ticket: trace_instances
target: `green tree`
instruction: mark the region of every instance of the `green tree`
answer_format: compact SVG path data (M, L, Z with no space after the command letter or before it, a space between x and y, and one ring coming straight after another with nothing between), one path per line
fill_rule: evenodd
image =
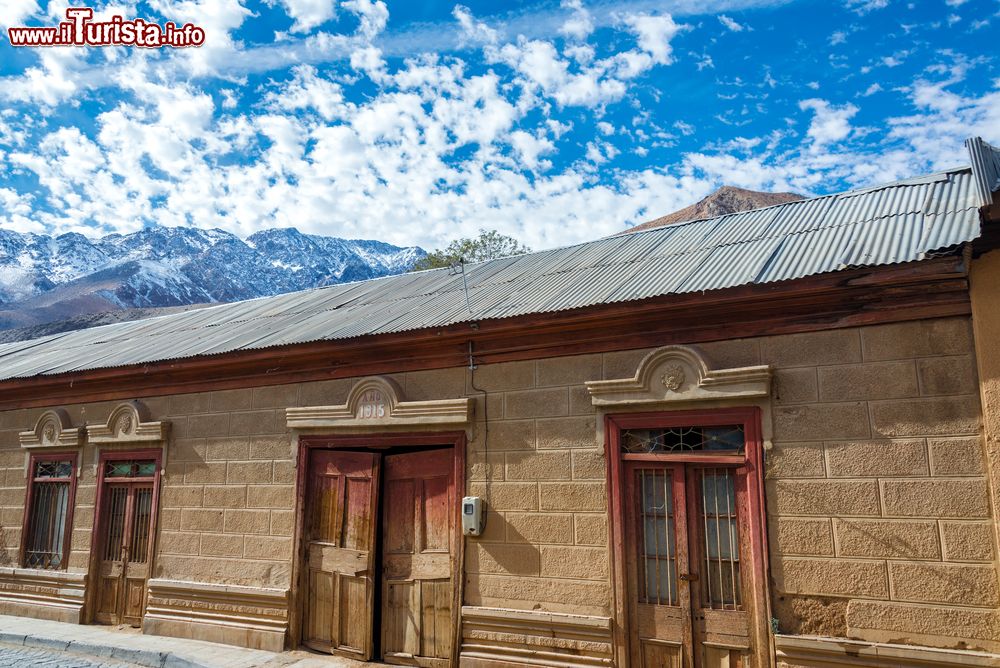
M477 262L531 252L530 248L523 245L515 238L501 234L495 230L488 231L480 229L478 237L453 240L446 248L434 250L415 264L410 271L417 271L451 266L461 260L467 263Z

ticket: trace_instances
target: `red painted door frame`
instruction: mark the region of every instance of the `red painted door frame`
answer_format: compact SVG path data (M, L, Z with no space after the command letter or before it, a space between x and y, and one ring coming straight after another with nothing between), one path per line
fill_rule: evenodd
M294 543L294 557L292 567L292 590L290 596L289 637L292 648L298 647L301 642L303 617L301 587L304 553L304 522L307 485L307 470L310 452L315 449L369 449L377 451L392 448L420 448L438 446L453 448L454 468L453 472L456 494L460 499L465 493L466 450L467 438L465 431L450 431L446 432L419 432L337 435L299 435L297 459ZM458 657L461 644L461 607L464 590L464 569L465 541L461 531L461 504L455 503L454 513L456 554L453 572L454 582L453 615L452 625L453 631L452 665L458 666Z
M604 415L608 486L611 515L609 524L615 621L614 650L618 665L629 666L630 627L629 590L626 574L626 523L624 461L651 461L665 463L687 462L700 464L737 465L746 471L746 492L750 505L748 535L750 546L752 584L751 589L755 600L751 628L756 641L755 656L763 657L770 652L767 591L768 557L766 546L766 517L764 505L762 411L757 406L615 414ZM688 426L722 426L742 423L744 430L744 456L692 454L622 454L620 432L629 429L652 429Z

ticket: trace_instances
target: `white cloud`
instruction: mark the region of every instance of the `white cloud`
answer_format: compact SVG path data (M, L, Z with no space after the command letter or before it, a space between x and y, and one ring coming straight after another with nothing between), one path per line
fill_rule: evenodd
M278 91L272 90L267 92L262 101L271 112L292 112L304 110L311 110L319 114L324 120L329 121L343 117L347 110L341 86L337 83L320 76L314 67L305 65L294 68L292 79Z
M0 225L4 229L8 229L21 233L45 233L47 228L33 217L33 198L29 195L19 193L9 188L0 188Z
M242 0L149 0L149 4L154 10L178 24L182 25L189 22L204 28L206 35L205 43L200 47L193 49L185 49L177 54L172 54L171 62L182 67L186 66L194 75L204 75L217 72L231 64L235 60L242 45L232 37L233 31L237 30L252 13L244 5Z
M382 57L381 49L371 46L363 46L352 52L350 59L350 64L353 69L364 73L372 80L378 82L384 79L386 75L385 69L387 65Z
M883 9L889 5L889 0L845 0L845 6L850 10L854 11L859 14L866 14L874 10Z
M936 170L968 162L961 142L971 136L981 136L992 142L1000 141L1000 80L994 81L992 90L979 97L967 97L947 90L948 82L932 82L919 80L911 87L910 94L917 113L890 119L890 138L903 140L919 154Z
M670 64L672 60L672 53L671 40L687 26L676 24L670 15L659 15L631 14L623 17L623 21L636 34L639 47L652 56L654 62L658 64Z
M718 19L722 25L732 32L741 32L747 29L747 26L739 23L730 17L725 15L718 15Z
M508 44L493 53L495 60L506 64L518 72L521 80L527 87L555 100L561 106L573 106L596 107L619 100L626 94L626 87L623 81L611 74L615 65L633 75L636 63L629 61L615 62L611 60L603 60L575 71L571 71L571 63L560 56L553 43L538 40L522 41L517 44Z
M453 10L452 15L458 20L462 30L463 44L493 44L497 42L498 38L498 32L483 22L476 20L468 8L461 5L456 5Z
M555 146L550 140L544 137L538 137L521 130L511 131L509 140L525 167L530 170L547 169L551 167L551 162L538 159L543 155L555 151Z
M689 136L693 134L695 130L694 126L690 124L683 121L676 121L673 125L674 128L678 130L681 134L685 136Z
M37 14L40 10L38 3L34 0L6 0L0 8L0 27L6 28L7 27L24 25L26 19Z
M278 0L285 9L289 17L295 20L291 29L294 32L308 32L314 28L336 17L336 0Z
M357 33L361 38L371 41L385 30L389 17L389 12L385 3L381 0L347 0L341 5L346 9L357 16L360 24Z
M581 0L563 0L561 7L572 10L572 14L562 25L559 29L560 33L572 39L579 40L583 40L593 32L595 27L591 14L583 5Z
M842 141L850 135L852 128L849 120L860 110L854 105L848 104L839 106L831 105L828 101L816 98L800 101L799 106L801 110L811 110L814 114L807 135L813 140L814 144L819 146Z
M867 89L860 95L863 97L868 97L874 94L883 90L881 85L878 82L870 84Z

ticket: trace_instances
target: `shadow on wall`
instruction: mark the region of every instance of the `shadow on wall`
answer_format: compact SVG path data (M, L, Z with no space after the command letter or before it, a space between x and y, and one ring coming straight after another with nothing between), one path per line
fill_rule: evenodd
M0 527L0 566L10 566L17 565L11 560L10 553L11 548L8 545L7 527Z

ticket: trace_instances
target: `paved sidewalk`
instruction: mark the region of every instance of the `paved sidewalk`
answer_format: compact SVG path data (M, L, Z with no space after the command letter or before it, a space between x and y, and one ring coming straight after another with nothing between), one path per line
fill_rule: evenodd
M109 659L155 668L249 668L253 667L282 668L359 668L379 665L297 651L276 653L201 641L144 635L133 629L117 629L103 626L71 624L11 616L0 615L0 643L12 645L72 652L76 654Z

